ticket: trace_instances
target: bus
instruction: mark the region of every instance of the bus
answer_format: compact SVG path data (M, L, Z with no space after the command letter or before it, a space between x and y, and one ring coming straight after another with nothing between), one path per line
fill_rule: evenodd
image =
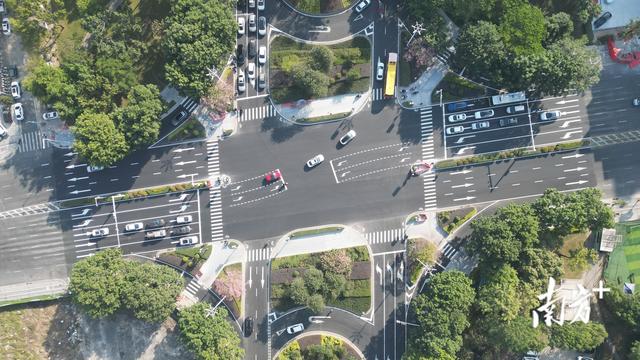
M515 93L510 93L492 96L491 101L493 105L499 105L517 102L521 102L526 100L526 97L524 92L513 92Z
M384 92L384 96L387 98L393 97L395 93L396 69L397 59L397 53L389 53L388 56L387 70L385 82Z

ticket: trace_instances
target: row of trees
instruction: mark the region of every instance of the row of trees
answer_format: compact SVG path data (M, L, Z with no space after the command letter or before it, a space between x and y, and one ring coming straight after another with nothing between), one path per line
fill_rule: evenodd
M447 272L434 276L427 285L427 290L415 299L414 309L421 331L411 337L411 359L417 359L420 352L427 354L427 359L472 358L472 354L483 354L492 358L500 358L533 350L541 350L547 346L585 351L591 350L603 342L607 335L603 325L593 322L586 324L580 322L547 328L543 326L532 328L531 310L540 306L537 296L546 290L549 277L560 278L563 274L562 263L556 252L563 244L563 237L574 232L599 229L613 225L613 213L600 199L602 194L596 189L587 189L567 194L561 193L554 189L548 189L544 195L531 204L511 204L498 210L494 215L477 219L471 223L472 232L465 250L480 260L473 282L460 272Z

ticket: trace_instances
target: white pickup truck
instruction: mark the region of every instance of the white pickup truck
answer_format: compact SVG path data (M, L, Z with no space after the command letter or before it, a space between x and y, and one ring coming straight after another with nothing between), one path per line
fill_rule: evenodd
M162 229L159 230L151 231L150 231L145 234L145 237L149 239L165 237L167 234L166 230Z

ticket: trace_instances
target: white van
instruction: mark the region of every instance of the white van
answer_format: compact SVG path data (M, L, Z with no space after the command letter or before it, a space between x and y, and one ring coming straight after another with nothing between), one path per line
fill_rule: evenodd
M517 105L515 106L510 106L506 108L506 112L510 114L512 114L525 111L525 106L523 105Z

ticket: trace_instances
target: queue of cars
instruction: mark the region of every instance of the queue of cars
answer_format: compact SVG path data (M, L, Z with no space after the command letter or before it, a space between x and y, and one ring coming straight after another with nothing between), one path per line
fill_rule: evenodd
M144 234L145 239L158 239L166 237L169 233L172 236L181 236L178 240L180 246L192 245L199 243L199 239L197 235L183 236L189 234L192 229L189 225L193 220L193 218L190 214L176 217L175 222L175 226L169 229L165 227L166 223L165 219L154 219L148 222L146 225L140 221L126 224L124 228L124 233L132 233L147 230ZM91 237L97 239L108 236L110 233L109 227L102 227L93 230L89 233Z
M236 48L236 53L235 57L238 68L236 72L236 85L238 93L244 93L247 89L247 81L253 84L257 82L257 90L263 90L266 86L266 78L264 66L267 59L267 50L266 45L257 46L257 39L250 39L247 45L247 57L249 60L246 71L240 68L245 62L245 45L239 43ZM267 22L265 16L258 16L253 12L247 15L242 14L237 17L238 27L238 36L246 35L257 34L259 38L267 35ZM261 11L265 9L265 0L250 0L248 3L249 10L254 12L254 9ZM257 55L257 67L254 59Z

